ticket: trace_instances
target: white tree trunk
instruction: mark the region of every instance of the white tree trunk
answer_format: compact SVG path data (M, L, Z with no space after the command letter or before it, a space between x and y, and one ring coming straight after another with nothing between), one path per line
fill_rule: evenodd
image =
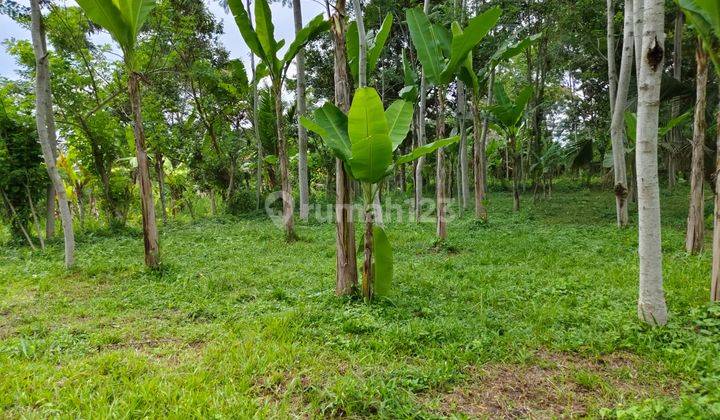
M309 217L309 184L308 173L307 150L308 136L305 127L299 123L300 118L306 114L305 58L304 49L301 49L296 56L297 79L296 98L297 103L298 135L298 175L300 206L299 216L301 220L307 221ZM292 0L293 7L295 31L296 35L302 28L302 14L300 0Z
M625 0L623 47L621 61L621 65L618 84L616 88L616 97L611 103L614 110L611 125L611 135L614 175L614 192L616 200L616 207L617 225L622 228L628 226L628 194L625 139L624 132L625 128L624 119L631 76L634 46L633 14L633 0Z
M425 75L425 71L421 68L420 98L419 111L417 115L418 124L417 127L417 148L426 144L426 135L425 124L427 101L427 81ZM421 212L421 206L423 197L423 182L422 173L425 162L424 156L417 159L415 170L415 216L416 222L420 222ZM429 0L424 0L424 13L428 15L429 9Z
M640 54L642 50L644 21L645 17L644 14L645 2L650 0L632 0L633 2L634 29L635 43L635 65L636 77L639 81L640 77L641 62L642 62Z
M661 226L657 152L660 88L663 68L665 35L664 28L664 0L646 0L644 10L644 29L642 47L638 55L641 59L640 76L638 83L638 101L636 158L638 197L639 229L639 289L638 312L640 318L651 325L664 325L667 321L667 309L664 295L662 269Z
M686 250L691 253L696 253L702 250L704 243L704 157L705 135L707 128L706 116L708 69L708 56L699 40L696 52L697 73L696 78L696 99L693 132L691 167L691 182L690 203L687 221L686 244Z
M466 90L464 85L459 79L457 83L458 95L458 113L460 135L461 137L459 148L460 172L460 189L462 209L467 210L469 206L470 186L469 188L468 165L467 142L466 124L467 110Z
M716 302L720 302L720 192L720 176L716 176L715 181L714 219L713 234L713 253L712 262L711 285L711 301ZM716 144L717 148L716 161L716 175L720 170L720 105L716 115Z
M36 62L36 119L38 134L48 173L58 198L64 236L65 252L65 266L69 268L74 265L74 253L75 245L72 216L66 194L64 185L57 168L55 155L52 144L55 137L55 132L50 133L50 127L54 128L54 117L52 113L52 99L50 86L49 59L46 44L45 34L39 0L31 0L31 33Z
M607 0L607 9L606 13L607 23L607 53L608 69L610 108L610 116L613 117L617 88L617 75L616 64L615 45L614 22L615 9L613 4L613 0Z

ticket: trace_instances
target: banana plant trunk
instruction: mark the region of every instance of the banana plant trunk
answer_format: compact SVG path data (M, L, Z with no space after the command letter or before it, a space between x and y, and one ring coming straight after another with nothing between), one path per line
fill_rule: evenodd
M299 123L299 119L306 114L305 56L303 47L295 57L296 63L297 80L296 93L298 127L298 178L300 203L299 210L300 220L307 221L309 217L309 190L308 167L308 152L307 148L308 140L308 135L304 126ZM301 30L303 26L301 4L300 0L292 0L294 20L295 32L296 36Z
M520 154L517 150L516 143L516 136L514 133L509 136L509 148L512 155L513 163L512 173L513 191L513 211L518 212L520 211L520 167L521 165Z
M704 158L705 134L707 129L706 116L707 99L708 63L709 57L699 40L696 51L696 65L697 69L696 82L696 98L692 144L690 205L688 213L686 239L686 250L690 253L697 253L702 250L704 243Z
M363 183L364 213L365 230L364 235L364 246L363 281L362 285L363 297L367 302L371 302L373 297L374 276L372 263L373 259L373 245L374 207L374 194L372 184Z
M141 203L144 242L145 262L148 267L154 268L159 266L160 262L160 254L158 233L153 195L149 169L149 163L145 143L145 136L142 119L141 110L141 103L139 87L140 81L140 76L136 71L131 71L129 77L128 89L132 108L134 127L134 133L138 171L138 181L140 185Z
M436 154L436 223L436 231L438 240L443 241L447 239L446 214L446 180L445 157L444 148L438 148ZM443 88L437 87L438 107L438 111L436 133L438 139L444 138L445 134L445 117L444 113L445 109L445 93Z
M469 200L470 192L468 172L467 139L466 127L467 105L466 94L467 90L462 82L458 80L457 84L458 94L458 108L459 126L461 138L459 148L459 175L462 210L467 210L469 205Z
M352 182L345 170L343 163L340 159L336 159L335 165L336 169L336 295L341 296L351 295L357 289L358 281L355 234L352 205L354 196ZM348 112L350 105L350 98L349 79L347 71L347 62L345 46L347 25L346 20L346 0L337 0L332 18L332 25L331 30L334 41L334 65L335 103L344 113Z
M713 234L713 247L711 289L711 301L716 302L720 302L720 176L716 176L715 183L714 215ZM716 143L718 151L716 157L716 174L720 169L720 104L719 109L716 115L716 130L717 136Z
M52 112L52 97L50 83L49 56L47 49L45 30L39 0L31 0L31 29L32 41L36 63L36 96L35 100L37 129L42 151L48 174L55 192L50 198L54 202L55 195L57 195L63 227L65 254L65 266L68 268L74 265L75 259L75 242L72 216L64 185L56 165L55 146L55 131L54 116ZM48 223L54 223L54 214L48 216Z
M287 146L284 132L281 90L279 84L275 84L273 91L275 101L276 123L278 142L278 153L280 168L281 187L283 207L283 220L286 240L290 242L297 239L294 229L294 209L292 197L292 192L290 188L289 171L289 159L287 153Z

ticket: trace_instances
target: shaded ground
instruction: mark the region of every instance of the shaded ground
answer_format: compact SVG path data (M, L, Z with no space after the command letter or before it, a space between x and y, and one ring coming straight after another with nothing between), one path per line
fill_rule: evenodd
M671 318L670 326L650 331L636 320L637 231L615 229L612 193L565 190L535 204L526 196L522 213L512 215L509 193L490 194L490 224L484 225L467 218L450 223L448 247L434 248L434 224L390 224L387 231L397 251L392 295L369 306L358 301L334 298L334 226L318 223L298 227L302 240L289 246L282 241L282 233L264 218L216 218L162 227L163 269L152 273L142 267L142 240L137 229L114 234L97 230L79 235L77 268L70 273L62 269L61 247L56 243L45 255L14 247L0 247L0 417L74 416L89 418L118 417L382 417L386 418L487 417L720 417L720 307L708 305L710 252L691 257L683 251L686 190L663 194L664 273Z

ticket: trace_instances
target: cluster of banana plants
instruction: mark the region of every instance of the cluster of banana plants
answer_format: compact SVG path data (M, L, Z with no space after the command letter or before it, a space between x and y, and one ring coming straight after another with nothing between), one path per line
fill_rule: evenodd
M393 264L392 247L383 228L374 223L374 199L377 193L379 184L386 178L394 173L395 166L415 160L438 149L455 143L459 140L457 136L441 140L415 149L409 154L398 156L394 153L407 136L413 119L414 105L402 99L397 100L385 110L380 97L374 88L364 87L356 90L348 115L329 102L314 112L314 119L304 118L300 121L306 128L320 136L336 157L342 161L348 174L362 185L365 225L363 242L364 256L362 289L364 298L369 301L376 295L383 295L388 292L392 280Z

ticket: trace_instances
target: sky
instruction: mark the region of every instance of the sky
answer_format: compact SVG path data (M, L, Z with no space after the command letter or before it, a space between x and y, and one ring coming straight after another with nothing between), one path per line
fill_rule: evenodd
M224 34L221 38L222 43L230 52L231 58L241 58L249 69L249 50L245 44L231 15L225 12L216 0L203 0L208 6L210 10L218 19L223 21ZM288 46L294 38L294 29L292 8L284 7L278 2L271 4L276 38L285 38ZM0 42L10 38L30 40L30 32L4 15L0 15ZM17 78L15 59L8 54L3 43L0 47L0 77L5 77L10 79ZM304 24L309 22L312 18L326 11L322 5L312 0L301 0ZM108 34L102 34L95 38L95 42L112 44L112 40ZM75 0L58 0L57 3L72 6L77 6ZM29 6L29 0L19 0L18 3Z

